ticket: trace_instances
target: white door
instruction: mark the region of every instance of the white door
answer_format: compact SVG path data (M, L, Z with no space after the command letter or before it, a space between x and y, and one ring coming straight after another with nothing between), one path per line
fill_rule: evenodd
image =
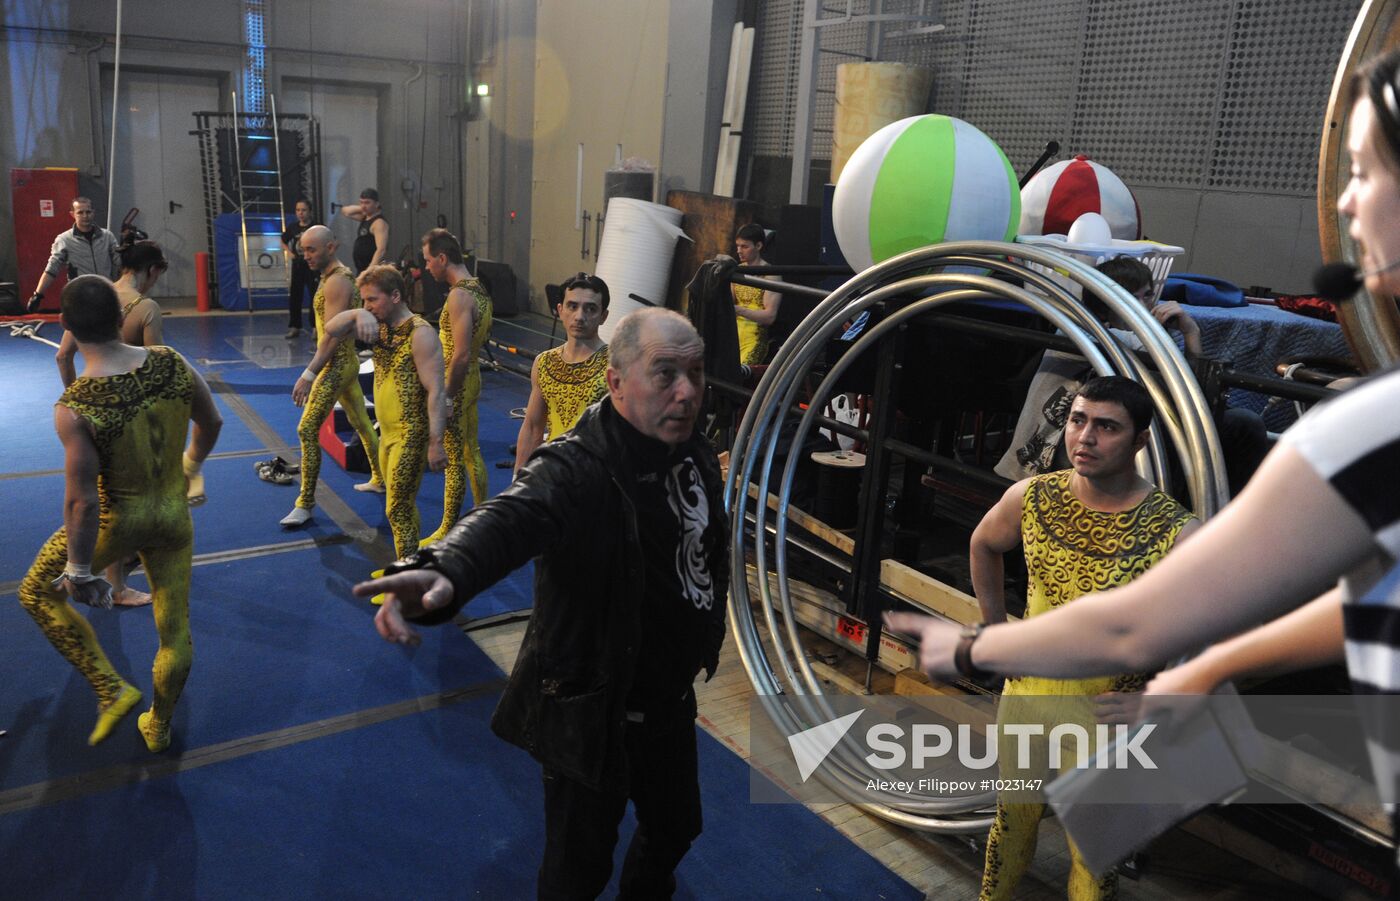
M395 203L390 186L379 184L379 100L377 91L373 86L324 84L288 79L277 99L280 112L312 115L320 122L324 209L316 211L318 221L331 227L340 242L339 258L349 266L358 223L330 212L330 204L342 205L357 203L361 189L373 187L379 191L381 203L387 211ZM390 254L397 254L397 244L404 243L400 236L390 236Z
M217 77L181 72L141 72L126 70L121 73L113 171L112 231L117 232L123 215L132 207L141 209L135 224L161 245L171 265L151 293L156 297L189 297L196 294L194 253L208 250L202 177L197 138L189 133L196 127L195 112L219 110L220 91ZM111 72L106 71L103 80L104 133L109 140L112 133ZM100 208L106 198L94 198Z

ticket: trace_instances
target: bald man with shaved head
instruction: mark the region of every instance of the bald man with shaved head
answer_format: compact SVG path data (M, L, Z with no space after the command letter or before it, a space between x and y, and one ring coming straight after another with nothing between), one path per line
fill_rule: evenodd
M354 486L358 490L385 493L384 483L378 468L378 440L366 411L363 394L358 381L358 361L352 340L333 340L334 351L327 363L317 371L310 368L304 371L293 388L293 400L304 408L297 432L301 447L301 489L292 511L280 521L282 526L290 528L300 527L311 519L321 459L319 429L338 401L365 448L372 474L371 481ZM303 233L300 240L302 254L308 267L321 278L313 300L314 321L318 343L326 338L325 323L346 310L362 308L362 303L352 270L337 258L338 243L329 228L314 224Z

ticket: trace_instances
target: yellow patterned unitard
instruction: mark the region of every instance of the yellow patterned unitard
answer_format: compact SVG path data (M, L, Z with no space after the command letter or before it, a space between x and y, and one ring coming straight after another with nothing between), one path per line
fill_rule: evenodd
M738 333L740 363L746 365L760 364L765 361L768 351L768 329L746 318L736 317L736 325ZM736 307L760 311L764 309L763 289L747 285L731 285Z
M1090 510L1077 499L1070 488L1071 469L1034 477L1026 489L1021 518L1021 535L1029 579L1026 616L1037 616L1087 594L1123 585L1150 568L1168 552L1193 514L1155 487L1141 503L1127 511L1112 513ZM1077 680L1024 677L1007 679L999 711L999 721L1020 722L1037 717L1048 727L1064 722L1080 722L1094 736L1092 697L1107 691L1140 691L1147 677L1133 674ZM1010 899L1033 857L1044 804L1000 802L988 837L981 899ZM1076 901L1116 897L1117 883L1114 872L1095 879L1071 840L1068 897ZM1031 770L1014 769L1014 759L1003 762L1003 777L1048 780L1048 746L1043 740L1031 742ZM1073 766L1075 745L1068 742L1065 766ZM1055 700L1017 702L1032 696L1055 696Z
M488 492L487 471L478 438L478 402L481 390L480 353L489 336L493 321L493 309L491 300L478 278L461 279L452 285L452 289L463 289L470 295L475 308L471 338L470 361L468 372L451 403L443 440L446 457L443 518L440 527L424 541L434 541L442 537L457 522L465 496L468 471L474 504L482 504ZM445 310L441 316L439 332L445 365L449 366L456 345L450 319Z
M320 428L338 400L364 446L374 482L384 483L378 462L378 441L365 408L363 395L358 380L359 365L352 338L346 338L340 342L331 358L316 377L304 407L298 428L298 436L301 448L301 489L295 505L306 510L315 506L315 494L321 461ZM350 310L362 307L358 289L348 267L338 264L323 274L313 300L314 323L318 343L325 336L325 303L324 288L332 277L343 277L351 282Z
M570 363L564 361L558 347L539 354L538 381L541 395L546 407L548 436L555 438L571 430L588 407L607 395L606 373L609 357L608 347L604 345L583 361Z
M397 556L403 559L418 549L420 524L416 501L427 457L430 433L426 391L419 377L412 351L412 334L418 327L432 328L424 319L415 315L393 328L381 322L379 340L374 346L374 394L377 417L380 426L379 469L385 476L386 511L392 532Z
M193 533L181 456L191 413L194 383L188 367L170 347L149 347L147 360L133 372L103 377L78 377L57 401L77 414L93 435L99 458L98 488L100 499L99 531L90 569L95 573L138 553L150 584L159 643L153 666L155 696L152 711L156 729L166 729L192 663L188 609ZM18 589L19 601L56 649L88 679L97 695L100 714L124 697L134 704L140 694L115 671L87 620L75 611L63 593L51 585L65 570L68 553L66 529L60 529L47 540ZM91 742L106 737L95 732Z

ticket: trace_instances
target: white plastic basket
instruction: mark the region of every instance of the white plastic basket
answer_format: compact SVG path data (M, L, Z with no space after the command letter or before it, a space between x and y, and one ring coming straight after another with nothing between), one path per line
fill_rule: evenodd
M1175 258L1184 252L1184 248L1150 241L1135 241L1115 240L1102 244L1072 243L1063 235L1021 235L1016 238L1017 242L1057 251L1082 261L1094 267L1106 260L1122 256L1134 257L1144 263L1152 272L1154 290L1151 303L1155 304L1159 298L1166 279L1172 268ZM1076 296L1080 296L1080 285L1068 277L1067 270L1048 268L1040 264L1028 261L1027 265L1034 270L1048 275Z

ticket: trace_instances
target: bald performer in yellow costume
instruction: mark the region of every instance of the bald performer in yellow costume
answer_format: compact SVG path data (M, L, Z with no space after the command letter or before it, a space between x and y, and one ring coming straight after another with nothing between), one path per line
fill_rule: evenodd
M445 387L448 417L444 440L447 462L445 477L443 518L437 530L422 541L426 544L440 539L460 517L469 472L474 505L484 501L488 492L487 471L478 438L478 402L481 391L480 354L489 336L493 320L492 301L481 282L471 276L458 239L445 229L437 228L423 235L422 250L426 266L433 279L452 286L440 315L439 333L445 368Z
M104 608L112 606L111 585L95 574L111 563L139 553L151 586L159 645L153 665L154 702L137 724L150 751L160 752L171 744L170 722L192 662L188 610L193 528L186 497L191 482L203 493L201 466L216 441L223 422L203 379L169 347L133 347L120 341L121 307L110 282L99 276L83 276L66 285L62 297L62 324L73 336L86 364L82 373L67 387L55 407L55 427L64 446L66 481L63 527L45 543L19 588L19 601L56 649L87 678L98 697L98 717L88 744L100 743L141 700L141 691L116 672L88 622L68 601ZM188 450L181 451L191 420L193 424Z
M298 430L301 452L301 489L292 511L280 521L284 527L300 527L311 519L321 460L319 433L322 424L338 400L365 449L372 475L370 481L355 485L356 490L384 493L384 483L378 463L378 440L365 408L363 395L358 382L359 365L353 343L336 340L331 343L331 359L318 368L308 368L293 387L294 398L302 382L307 383L303 399L296 402L304 407ZM315 225L303 232L300 243L307 265L321 276L313 301L313 313L318 344L325 343L327 322L344 311L361 308L361 299L350 269L336 258L338 244L332 232L323 225Z

